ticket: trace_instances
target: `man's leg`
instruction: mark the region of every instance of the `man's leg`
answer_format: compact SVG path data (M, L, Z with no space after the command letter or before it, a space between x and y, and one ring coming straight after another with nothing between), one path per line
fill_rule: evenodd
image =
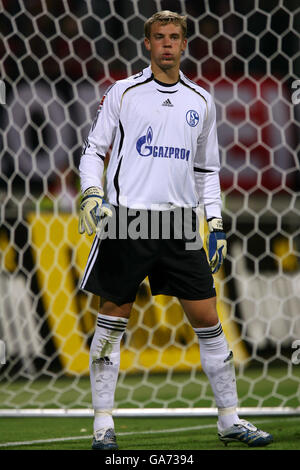
M94 435L93 448L98 449L112 449L117 448L115 440L114 429L114 425L112 414L116 386L119 372L120 360L120 343L126 328L133 303L129 303L119 306L112 302L108 301L104 301L101 307L97 318L97 322L90 350L90 376L92 396L92 400L94 412Z
M181 303L190 322L199 340L201 363L204 371L209 379L214 395L218 411L218 434L220 439L226 446L228 442L235 441L241 442L253 447L264 446L274 441L272 435L257 428L252 424L247 421L239 419L236 408L238 400L237 395L235 373L232 353L229 348L219 320L216 308L216 297L203 300L192 301L180 299Z
M228 428L239 421L236 409L237 405L237 396L235 374L232 357L232 353L229 349L216 309L216 297L206 299L193 301L180 299L182 306L198 338L200 349L200 355L202 367L210 382L214 395L218 411L218 427L222 429Z

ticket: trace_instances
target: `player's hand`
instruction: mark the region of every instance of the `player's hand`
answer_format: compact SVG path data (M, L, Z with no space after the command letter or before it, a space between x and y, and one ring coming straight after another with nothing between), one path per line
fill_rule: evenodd
M209 233L206 241L209 260L210 266L213 274L218 272L226 256L227 252L227 245L226 236L223 230L223 222L221 218L212 218L207 221L208 223Z
M81 202L80 206L79 221L79 225L78 229L80 234L83 234L85 231L89 236L99 231L99 225L101 220L106 216L112 217L112 210L103 198L103 190L97 187L90 187L83 193Z

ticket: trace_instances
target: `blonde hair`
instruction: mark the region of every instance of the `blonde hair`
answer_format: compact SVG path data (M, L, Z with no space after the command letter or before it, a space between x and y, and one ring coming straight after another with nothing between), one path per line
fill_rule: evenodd
M163 10L154 14L145 22L144 27L145 37L150 39L151 31L151 27L153 23L159 22L164 25L170 23L181 26L182 31L183 35L183 38L185 38L187 34L187 17L178 14L178 13L167 10Z

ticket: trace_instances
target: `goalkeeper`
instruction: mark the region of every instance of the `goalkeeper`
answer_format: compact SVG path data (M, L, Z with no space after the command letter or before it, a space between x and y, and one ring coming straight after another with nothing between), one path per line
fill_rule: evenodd
M186 18L170 11L161 11L145 22L145 47L150 53L151 64L137 75L118 81L108 89L102 100L84 147L79 167L82 193L79 221L79 231L90 235L96 232L80 288L101 297L101 303L90 351L90 374L94 416L94 428L93 449L117 449L112 412L120 361L120 342L126 328L139 285L148 276L153 295L163 294L177 297L199 340L202 367L210 382L218 410L218 435L223 442L242 441L251 446L262 446L272 442L272 436L238 417L236 383L232 357L218 317L213 276L219 269L226 255L226 240L222 224L219 172L220 167L216 127L216 111L211 95L180 72L180 58L187 46L186 31ZM192 224L197 224L194 208L202 204L209 227L208 242L208 260L202 246L189 250L184 235L180 240L175 235L174 218L170 217L170 239L160 235L156 237L130 237L129 229L126 237L101 237L99 233L102 218L115 221L117 228L124 223L120 213L126 214L127 225L132 219L132 210L139 210L150 218L154 212L159 215L158 221L163 225L167 214L188 210L192 213ZM112 149L106 175L107 193L106 198L109 204L105 204L102 183L105 156L111 145Z

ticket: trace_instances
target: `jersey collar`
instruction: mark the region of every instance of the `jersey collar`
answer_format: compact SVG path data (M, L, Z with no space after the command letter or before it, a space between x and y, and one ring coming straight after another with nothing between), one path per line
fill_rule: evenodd
M161 86L166 87L172 87L176 85L177 85L181 78L181 71L179 71L179 77L177 81L171 84L168 84L160 81L154 78L154 76L151 69L151 66L149 66L143 71L147 73L144 73L144 75L151 77L155 82Z

